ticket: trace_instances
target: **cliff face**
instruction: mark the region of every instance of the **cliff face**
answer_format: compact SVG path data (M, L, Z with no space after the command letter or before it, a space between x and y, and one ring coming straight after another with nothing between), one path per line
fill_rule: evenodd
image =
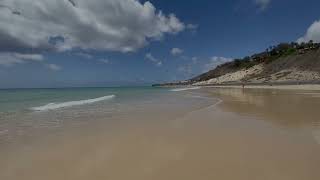
M221 65L214 69L206 73L200 75L190 80L195 85L220 84L245 83L261 83L284 82L316 82L320 81L320 49L318 48L302 52L298 52L283 56L279 56L276 58L270 58L262 61L258 60L251 59L246 61L243 65L239 65L239 62L235 61Z

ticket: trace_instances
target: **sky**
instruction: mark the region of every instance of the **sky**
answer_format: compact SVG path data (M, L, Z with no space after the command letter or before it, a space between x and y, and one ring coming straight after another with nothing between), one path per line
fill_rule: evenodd
M219 64L260 52L273 45L283 42L302 42L312 40L320 43L320 0L314 0L203 0L192 1L180 0L76 0L0 0L0 88L25 88L123 86L148 85L154 83L185 80L214 68Z

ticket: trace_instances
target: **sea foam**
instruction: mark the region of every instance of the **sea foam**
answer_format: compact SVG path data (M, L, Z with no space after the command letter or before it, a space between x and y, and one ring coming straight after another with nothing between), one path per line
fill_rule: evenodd
M75 101L71 101L59 103L50 103L46 105L37 107L32 107L31 110L38 111L42 111L53 110L67 107L76 106L82 105L95 103L97 102L111 99L115 97L115 95L108 95L110 96L105 96L97 98L84 100Z
M190 87L188 88L179 88L170 90L170 91L177 92L181 91L194 90L202 88L200 87Z

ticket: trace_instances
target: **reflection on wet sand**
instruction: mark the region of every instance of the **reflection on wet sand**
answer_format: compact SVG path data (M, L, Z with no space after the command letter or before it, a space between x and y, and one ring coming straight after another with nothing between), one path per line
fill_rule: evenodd
M222 98L224 102L221 107L226 111L239 113L239 114L252 116L253 115L262 117L262 119L285 127L301 127L312 126L320 123L320 113L319 109L320 105L320 99L316 96L320 96L320 92L308 92L288 90L274 90L252 89L236 89L218 88L213 90L211 89L204 89L210 94Z
M222 98L225 100L221 107L226 111L234 112L245 115L261 117L260 119L270 122L274 125L284 128L309 129L313 135L315 140L320 145L320 113L319 109L320 105L320 91L314 91L275 90L255 89L238 89L218 88L213 90L209 89L203 90L211 95Z

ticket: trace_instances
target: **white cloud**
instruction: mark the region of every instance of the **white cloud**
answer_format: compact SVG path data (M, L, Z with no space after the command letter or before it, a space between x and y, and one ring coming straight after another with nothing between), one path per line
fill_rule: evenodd
M43 57L41 54L25 54L16 53L12 54L14 55L18 58L25 60L39 61L43 61L44 58Z
M91 59L94 57L90 54L82 52L77 52L79 53L75 53L75 55L79 56L86 59Z
M185 77L190 77L188 76L192 75L193 71L192 66L191 64L188 64L184 65L178 67L178 72L182 73Z
M196 32L199 26L200 25L194 24L187 24L186 27L186 29L190 30L192 32Z
M110 64L110 60L108 59L99 59L98 61L105 64Z
M197 64L198 62L198 57L192 57L191 59L193 64Z
M264 10L270 5L271 1L272 0L254 0L255 4L257 5L260 10Z
M17 53L3 52L5 53L0 53L0 66L10 67L18 64L22 64L34 62L40 63L44 63L44 59L43 55L39 54L29 54ZM45 67L49 69L54 71L58 71L62 69L61 67L55 64L43 64Z
M21 64L29 62L40 62L44 60L44 57L40 54L27 54L15 53L11 53L5 52L7 53L0 53L0 65L5 66L12 66L16 64Z
M187 24L186 28L187 26L187 30L188 29L194 30L198 28L198 25L194 24Z
M145 58L149 60L155 64L155 65L159 67L163 65L162 61L154 57L151 53L147 53L145 56Z
M207 62L209 63L204 64L203 68L203 72L207 72L215 68L219 65L224 63L232 61L234 59L230 58L221 57L213 56L215 57L211 57L209 61Z
M0 0L0 51L18 51L28 49L40 50L44 49L65 51L75 49L130 52L134 51L146 45L152 39L156 40L160 39L166 34L176 34L186 29L186 25L179 20L174 14L165 14L155 8L149 1L143 2L136 0ZM188 24L189 29L194 27Z
M171 53L173 56L181 55L183 52L183 50L179 48L172 48Z
M55 64L46 64L46 67L53 71L60 71L62 68L59 66Z
M303 42L307 42L311 40L315 41L316 42L320 42L320 19L319 21L315 21L308 29L305 35L297 40L299 43Z

